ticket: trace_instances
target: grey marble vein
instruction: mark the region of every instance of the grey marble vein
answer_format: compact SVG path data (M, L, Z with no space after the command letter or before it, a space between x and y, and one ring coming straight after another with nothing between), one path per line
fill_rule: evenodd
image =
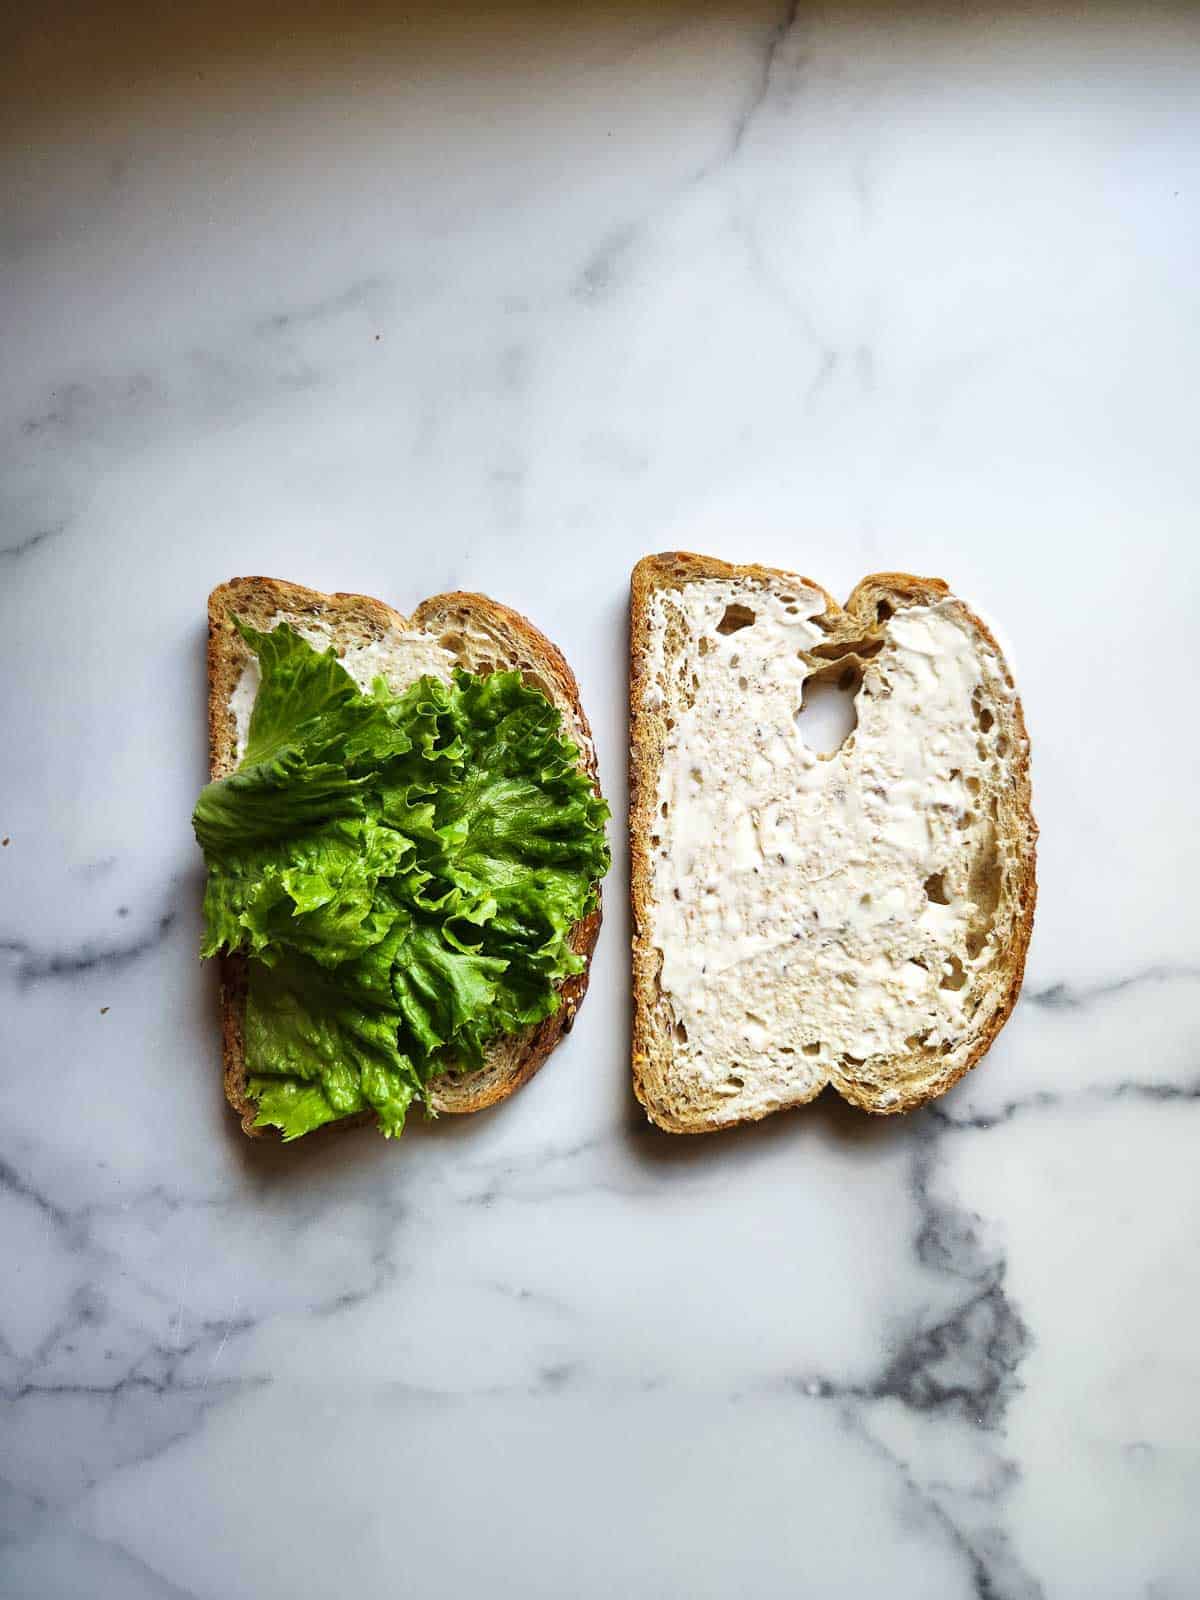
M14 543L0 546L0 561L16 561L61 535L66 529L66 521L59 521L52 526L42 527L20 538Z
M38 1187L22 1176L17 1168L0 1156L0 1191L20 1199L29 1201L53 1223L62 1228L74 1223L75 1214L55 1202Z
M799 9L799 0L789 0L780 18L770 31L761 56L759 80L734 123L726 159L732 160L740 154L752 125L771 92L774 71L779 53L796 22Z
M1171 984L1188 984L1200 982L1200 965L1182 963L1170 964L1160 963L1128 975L1087 986L1079 986L1064 982L1058 982L1039 989L1025 989L1020 1003L1055 1010L1077 1010L1113 996L1144 987Z
M1016 1381L1016 1373L1030 1346L1030 1334L1004 1291L1002 1264L992 1284L964 1300L952 1314L930 1327L919 1327L896 1348L879 1374L864 1382L847 1382L819 1374L787 1377L782 1387L808 1398L860 1402L893 1401L911 1413L949 1419L991 1431L1001 1427Z
M1010 1123L1016 1118L1041 1110L1058 1110L1088 1103L1112 1103L1124 1100L1166 1103L1200 1102L1200 1077L1180 1082L1127 1080L1114 1084L1085 1086L1067 1094L1045 1089L1008 1101L992 1112L960 1112L952 1105L932 1105L922 1114L949 1129L987 1130Z
M916 1412L954 1411L979 1427L992 1428L1002 1421L1014 1376L1028 1349L1030 1334L1004 1291L1002 1264L991 1283L966 1300L952 1315L931 1328L916 1331L895 1354L884 1373L863 1394L870 1399L894 1399Z
M610 231L589 255L571 287L575 298L586 301L595 299L609 292L617 282L622 264L637 242L644 220L623 222Z
M881 1441L850 1407L845 1412L847 1427L865 1442L866 1447L890 1464L920 1514L930 1519L940 1536L962 1558L972 1600L1045 1600L1045 1588L1014 1555L1011 1542L1001 1526L989 1522L980 1527L969 1526L965 1518L950 1511L946 1496L922 1482L902 1456Z
M1044 1588L1014 1553L1004 1527L1005 1503L1020 1472L1017 1464L1002 1453L1005 1418L1013 1396L1021 1387L1019 1372L1033 1344L1031 1331L1007 1292L1005 1255L982 1247L972 1214L937 1192L942 1129L917 1131L911 1157L911 1188L918 1207L913 1249L920 1264L965 1286L967 1291L948 1314L930 1323L921 1318L890 1351L879 1371L865 1381L846 1381L821 1373L789 1377L783 1387L806 1400L836 1403L848 1429L891 1466L913 1500L965 1563L973 1600L1041 1600ZM966 1498L951 1484L934 1480L884 1436L876 1411L891 1404L924 1426L966 1428L981 1442L990 1438L996 1466L988 1492Z
M70 979L94 971L119 972L161 947L178 921L178 912L173 908L162 913L148 930L129 939L111 943L90 940L75 949L39 949L28 940L0 936L0 957L6 958L9 972L17 987L24 989L45 981Z
M606 297L623 282L628 262L652 219L720 173L741 154L752 125L770 96L778 56L796 21L799 0L789 0L777 21L768 27L764 41L756 48L756 76L741 106L735 112L718 151L702 160L673 183L667 195L654 208L616 225L595 245L570 285L572 298L586 303Z
M265 316L233 316L217 339L172 356L155 370L138 367L77 375L65 373L22 408L24 414L0 443L0 463L7 477L0 500L0 527L11 527L17 536L0 546L0 561L17 561L44 545L79 536L97 467L100 462L143 458L169 446L192 429L204 429L260 415L336 377L323 339L330 326L349 316L382 327L388 319L391 293L387 278L368 273L328 296Z
M260 336L273 338L294 333L344 317L348 313L363 316L374 324L386 319L393 286L388 277L372 274L359 279L334 294L263 316L255 325L254 331Z

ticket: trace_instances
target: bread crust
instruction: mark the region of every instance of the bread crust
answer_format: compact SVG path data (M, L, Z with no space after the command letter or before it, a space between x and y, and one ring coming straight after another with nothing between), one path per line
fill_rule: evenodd
M375 598L340 592L329 595L276 578L253 576L233 579L215 588L208 598L208 712L210 775L214 780L228 775L237 766L236 727L229 700L251 655L233 623L234 616L262 630L278 612L317 620L350 635L377 637L387 630L418 631L448 630L467 623L482 629L521 663L524 674L562 709L567 730L579 737L583 767L600 795L597 765L590 727L574 676L560 650L520 613L485 596L460 590L428 598L408 618ZM575 924L568 939L572 949L584 959L583 970L560 984L561 1003L554 1015L514 1036L495 1042L480 1069L436 1079L429 1098L434 1111L461 1114L482 1110L505 1099L529 1080L571 1028L588 986L590 966L602 920L599 884L595 911ZM248 1095L243 1029L248 971L246 957L237 954L219 957L224 1091L249 1138L282 1138L277 1129L253 1126L258 1108ZM324 1125L335 1129L373 1121L373 1113L365 1112Z
M658 1094L665 1064L652 1022L660 996L657 979L661 960L651 941L651 836L657 799L657 774L665 743L663 719L646 708L648 611L654 592L704 579L753 580L804 587L823 595L827 604L821 620L830 638L868 635L881 626L880 605L894 610L951 599L951 590L943 580L887 571L862 578L842 607L822 586L796 573L752 564L737 565L689 552L677 551L648 556L637 562L631 577L629 815L633 985L632 1074L634 1093L653 1123L671 1133L702 1133L761 1119L777 1111L810 1102L831 1085L850 1104L879 1116L915 1110L952 1087L986 1054L1012 1011L1020 991L1036 906L1036 822L1032 812L1028 737L1020 698L1014 697L1012 719L1017 738L1011 767L1016 809L1023 833L1022 872L1014 891L1019 908L1006 954L1007 986L977 1043L952 1070L905 1081L884 1100L879 1084L838 1073L786 1107L768 1106L717 1119L710 1115L679 1116ZM1014 682L999 644L986 624L957 597L953 597L968 621L997 656L1010 689Z

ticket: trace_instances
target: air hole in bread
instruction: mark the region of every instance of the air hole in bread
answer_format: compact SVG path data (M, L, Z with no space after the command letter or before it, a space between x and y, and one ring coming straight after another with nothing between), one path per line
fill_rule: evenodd
M743 675L738 678L738 687L740 691L744 693L748 690L749 685L747 677Z
M858 673L852 669L842 669L835 665L814 673L805 681L802 702L794 717L802 739L806 746L820 757L827 759L836 754L852 735L857 726L857 713L853 693L859 682Z
M1006 736L1002 734L996 741L996 751L998 756L1003 759L1008 755L1009 749L1009 742Z
M802 650L797 653L803 655L807 654L818 659L834 661L853 656L867 660L878 654L884 647L884 640L878 638L873 640L857 640L817 645L807 652Z
M965 947L970 960L975 961L982 951L986 943L986 933L972 926L968 931L965 937Z
M717 627L717 633L727 636L755 624L757 614L747 606L735 602L728 605Z
M682 1044L686 1044L688 1040L688 1034L685 1024L681 1021L677 1021L674 1025L673 1031L676 1040Z
M713 649L712 642L706 634L700 638L698 645L698 651L701 656L706 656Z
M660 809L660 813L663 818L667 817L669 813L669 802L665 800L661 804Z
M456 656L461 656L464 648L464 641L461 635L450 633L439 636L438 644L441 648Z
M972 795L979 795L981 788L981 783L978 777L972 775L965 779L965 786Z
M843 1066L861 1066L864 1062L866 1058L861 1058L845 1053L840 1057L840 1061Z
M966 973L962 963L958 956L951 953L947 958L946 964L949 970L944 973L939 986L942 990L960 991L966 984Z
M726 1082L729 1086L737 1090L740 1090L745 1087L745 1079L739 1073L730 1073L727 1077Z
M957 826L962 830L966 830L970 828L975 820L975 814L970 811L966 811L959 820Z
M887 600L880 600L876 607L876 619L881 624L886 623L894 614L894 608Z
M821 1041L813 1041L802 1045L803 1054L810 1057L815 1057L819 1055L823 1047Z
M978 725L981 731L986 734L992 727L994 723L994 718L992 713L989 708L983 707L978 710L977 719Z
M950 905L950 899L946 892L943 873L939 871L930 875L925 881L924 887L926 896L930 902L941 905Z

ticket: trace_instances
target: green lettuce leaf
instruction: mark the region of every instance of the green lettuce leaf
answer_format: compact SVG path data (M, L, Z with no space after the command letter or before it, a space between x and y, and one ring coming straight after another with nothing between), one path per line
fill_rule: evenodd
M334 1119L371 1108L385 1134L398 1133L414 1097L428 1103L428 1086L440 1073L478 1065L489 1042L554 1013L560 982L583 965L568 944L571 928L596 905L596 885L607 869L606 804L596 796L552 704L514 673L421 680L397 697L380 680L364 695L331 651L319 652L285 624L266 635L238 624L262 674L238 771L202 791L192 820L208 866L203 955L237 950L251 956L245 1035L248 1078L260 1119L292 1138Z
M360 996L348 994L321 969L296 956L274 967L252 964L245 1018L245 1043L249 1088L259 1107L256 1126L277 1125L290 1140L329 1121L370 1108L375 1110L380 1128L389 1138L402 1130L407 1109L423 1086L412 1064L397 1048L397 1010L364 1004Z

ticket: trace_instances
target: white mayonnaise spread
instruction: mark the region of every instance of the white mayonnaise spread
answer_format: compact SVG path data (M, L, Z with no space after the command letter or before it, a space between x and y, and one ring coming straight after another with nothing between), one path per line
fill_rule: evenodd
M683 1074L719 1094L740 1093L738 1063L788 1073L790 1082L824 1081L837 1057L900 1053L924 1034L931 1040L961 1026L964 989L957 959L969 920L967 831L977 827L989 777L972 702L986 651L951 602L897 612L886 624L883 647L867 661L855 700L857 727L835 754L823 758L805 744L802 702L810 665L800 656L827 638L813 619L826 609L823 595L799 586L788 595L719 578L654 593L649 606L650 654L645 702L669 718L651 844L652 939L662 958L660 984L675 1020L675 1059ZM998 662L988 677L990 694L1007 693ZM671 660L665 695L658 684Z

